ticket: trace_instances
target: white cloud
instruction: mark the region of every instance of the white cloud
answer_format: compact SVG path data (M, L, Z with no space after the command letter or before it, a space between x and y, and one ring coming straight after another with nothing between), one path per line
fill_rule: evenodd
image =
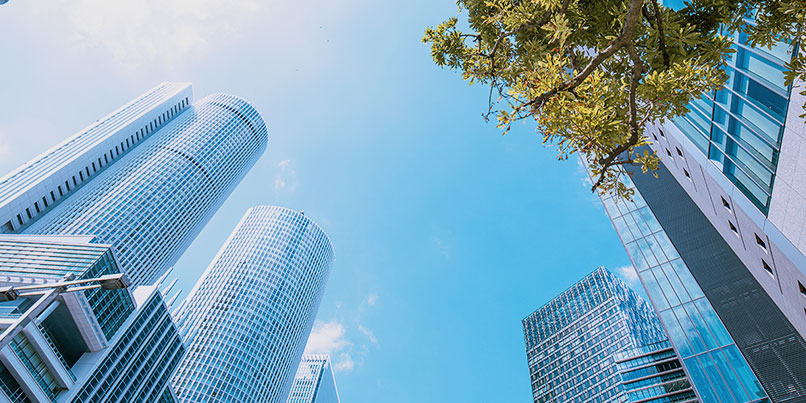
M334 321L325 323L321 322L316 322L309 337L308 342L305 349L306 353L321 353L332 354L352 345L345 337L346 331L343 324Z
M628 265L626 266L622 266L615 269L616 273L622 277L629 285L634 287L640 285L640 281L637 273L632 265Z
M371 342L374 344L378 343L377 339L373 332L365 327L363 325L359 324L358 328L360 332L366 336L369 340Z
M368 296L366 303L371 306L374 306L377 302L379 298L378 294L372 293Z
M275 177L274 186L275 191L288 190L286 191L292 192L295 190L297 183L296 171L291 166L291 159L287 159L282 161L278 164L279 172Z
M356 365L351 355L353 345L346 337L346 330L344 325L336 321L326 322L321 322L317 321L314 326L310 335L305 349L305 353L312 353L329 354L334 361L334 368L338 371L349 371Z
M52 30L64 32L69 40L85 48L97 48L107 53L119 64L131 68L141 65L159 62L167 64L183 60L187 55L203 53L214 40L226 43L241 36L243 27L260 22L255 13L266 6L258 0L142 0L125 2L102 0L61 0L38 4L36 10L37 18Z
M347 372L353 369L355 365L355 363L351 356L345 352L341 352L334 363L334 369L339 372Z

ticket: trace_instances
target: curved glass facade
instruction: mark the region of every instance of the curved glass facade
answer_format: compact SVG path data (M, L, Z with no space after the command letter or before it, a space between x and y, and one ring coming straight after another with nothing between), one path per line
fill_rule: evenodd
M325 233L303 214L282 207L258 206L248 211L188 297L177 316L181 332L186 335L188 351L172 380L178 399L185 402L214 401L253 401L279 403L286 401L327 282L333 259L332 247Z
M266 148L268 138L266 127L257 111L241 98L224 94L213 94L195 103L142 143L23 232L41 234L94 235L97 241L113 245L122 268L136 285L151 284L173 264Z

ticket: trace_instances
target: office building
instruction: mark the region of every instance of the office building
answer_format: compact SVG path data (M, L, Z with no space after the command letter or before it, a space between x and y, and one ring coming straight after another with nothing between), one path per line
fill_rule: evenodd
M624 392L628 402L676 402L695 402L699 401L677 355L668 340L667 340L630 350L615 353L614 358Z
M304 354L301 360L294 379L287 403L340 403L330 358L328 354Z
M652 307L622 281L604 268L600 267L534 312L522 321L534 402L577 401L605 402L627 401L615 362L615 354L649 345L666 340L666 336Z
M266 127L256 110L240 98L217 93L192 104L190 84L164 83L36 158L0 180L0 225L5 233L92 235L100 242L113 245L121 267L136 284L151 284L173 264L265 149L267 141Z
M752 401L769 398L772 402L806 401L806 297L806 257L802 234L806 228L806 198L802 197L806 175L806 155L800 146L806 126L799 117L804 99L783 82L783 65L791 58L792 47L781 43L771 49L750 47L743 32L734 36L735 51L726 70L730 76L724 87L690 103L690 112L670 122L649 124L645 131L662 162L657 178L636 171L623 180L637 192L633 201L620 201L604 195L604 204L637 269L640 277L700 397L706 401Z
M0 400L15 402L44 401L69 402L120 401L131 402L150 402L172 394L168 382L184 351L184 347L157 286L139 286L132 292L127 289L47 289L38 295L21 294L18 298L0 303L0 392ZM92 237L75 237L2 235L0 239L0 286L45 286L67 280L87 280L120 273L111 246L93 242Z
M218 401L252 401L284 403L287 399L331 269L333 253L329 239L317 225L303 214L281 207L260 206L251 208L245 215L191 292L178 312L177 319L182 335L186 335L188 352L182 361L172 381L178 399L183 402Z

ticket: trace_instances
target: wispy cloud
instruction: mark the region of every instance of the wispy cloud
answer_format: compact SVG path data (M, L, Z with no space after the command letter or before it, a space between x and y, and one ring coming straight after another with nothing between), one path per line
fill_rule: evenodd
M374 306L377 302L379 300L379 296L377 294L373 293L372 293L367 297L366 303L370 306Z
M355 362L349 354L345 352L341 352L338 356L334 363L334 369L339 372L348 372L352 370L355 366Z
M372 331L365 327L361 324L359 324L358 328L361 333L364 334L371 343L375 344L379 343L376 337Z
M640 285L640 280L636 271L632 265L625 265L627 266L622 266L615 269L615 272L626 282L630 285L634 287Z
M346 337L346 330L344 325L338 321L324 322L317 321L314 326L308 340L305 350L306 353L312 353L329 354L334 361L334 368L338 371L348 371L354 368L355 362L351 355L353 344Z
M440 230L433 234L430 239L431 243L440 255L442 255L445 260L451 260L453 255L453 251L455 243L455 238L451 232L446 230Z
M296 172L291 165L291 159L287 159L282 161L278 164L279 172L275 177L274 186L275 191L285 191L292 192L296 189L297 183L297 179Z

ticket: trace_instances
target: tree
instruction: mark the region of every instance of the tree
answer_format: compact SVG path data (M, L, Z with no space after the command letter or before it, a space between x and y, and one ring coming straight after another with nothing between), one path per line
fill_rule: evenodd
M461 28L458 15L426 30L422 41L430 44L434 61L438 65L461 71L465 80L490 86L486 120L494 115L505 134L517 120L534 119L545 144L556 146L561 161L578 151L585 158L595 178L593 189L629 197L632 192L618 180L621 165L637 164L644 172L657 170L660 159L643 147L649 141L642 130L647 122L664 121L686 113L688 103L723 84L727 77L722 68L731 52L731 35L741 29L753 35L753 45L768 46L780 40L803 40L804 0L692 0L678 11L665 7L657 0L457 0L460 14L467 17L466 28ZM789 80L804 74L803 56L791 62ZM738 17L755 14L756 26Z

